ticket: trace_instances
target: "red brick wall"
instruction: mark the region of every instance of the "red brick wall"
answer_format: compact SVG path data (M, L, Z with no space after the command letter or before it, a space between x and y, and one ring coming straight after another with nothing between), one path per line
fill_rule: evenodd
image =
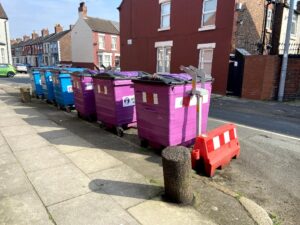
M259 56L247 56L245 59L245 63L243 79L242 96L244 98L259 100L272 100L277 99L278 89L280 79L281 65L281 57L275 56L257 55ZM300 98L300 57L289 57L288 69L286 78L285 93L285 99L290 100Z
M60 46L61 62L71 62L72 60L71 43L71 32L70 32L65 35L59 40L60 42Z

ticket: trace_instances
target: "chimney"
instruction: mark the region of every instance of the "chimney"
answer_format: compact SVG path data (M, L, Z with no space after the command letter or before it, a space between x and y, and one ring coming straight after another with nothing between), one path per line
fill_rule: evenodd
M19 42L16 41L18 40L13 39L10 40L11 45L13 45Z
M63 30L63 28L60 24L56 24L54 28L56 34L57 33L64 31Z
M49 34L49 30L47 29L42 29L41 32L42 37L48 36Z
M33 40L39 37L37 33L34 31L33 30L32 37Z
M87 16L87 8L85 4L85 2L81 2L78 9L79 17L86 18Z
M25 35L23 37L23 41L27 41L31 38L29 36Z
M23 40L20 38L18 38L16 39L17 43L19 43Z
M69 25L69 29L72 30L74 26L75 25Z
M300 12L300 1L297 2L296 10L299 12Z

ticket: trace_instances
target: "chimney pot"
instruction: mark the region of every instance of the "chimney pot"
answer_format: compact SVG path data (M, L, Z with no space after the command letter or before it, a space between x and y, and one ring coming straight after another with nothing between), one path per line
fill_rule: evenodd
M48 36L49 34L49 30L47 29L42 29L41 31L42 37Z
M85 2L81 2L78 9L79 16L85 18L87 17L87 8L85 4Z
M32 37L33 40L37 38L38 36L38 34L34 31L33 30Z

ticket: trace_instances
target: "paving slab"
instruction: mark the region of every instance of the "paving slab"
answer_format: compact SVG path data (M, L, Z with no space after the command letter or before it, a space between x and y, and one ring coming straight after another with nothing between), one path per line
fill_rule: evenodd
M78 197L55 205L48 207L49 211L51 214L57 225L117 225L138 225L139 223L115 202L108 196L103 194L93 193L89 193L89 194Z
M0 143L0 155L2 153L11 152L11 151L10 147L6 144L2 144L2 146ZM1 139L1 134L0 136L0 141Z
M46 140L50 141L57 138L60 138L74 135L74 134L66 129L56 129L54 130L50 130L43 132L39 132L39 135L46 139Z
M89 143L87 142L83 139L77 136L73 135L71 136L63 137L54 139L50 141L53 144L63 153L68 153L80 150L87 148L92 148L93 146Z
M44 203L44 204L48 206L60 202L91 192L89 185L90 179L85 176L78 168L71 164L67 164L62 166L33 172L28 174L29 179L37 191Z
M122 162L113 157L101 150L99 149L90 148L82 150L66 154L66 156L72 160L83 172L87 173L91 173L103 170L110 168L115 167L122 164Z
M23 119L16 117L7 117L9 118L1 119L0 120L0 127L14 126L21 125L27 125L27 124Z
M1 131L0 133L0 146L4 145L5 144L6 144L5 138L1 135Z
M31 134L29 135L25 135L13 137L7 137L6 139L10 147L14 152L36 148L46 146L50 143L43 138L36 134Z
M26 192L32 189L31 185L22 169L18 164L14 163L15 164L7 164L0 166L0 198L15 195L17 194Z
M0 166L7 164L15 163L17 162L15 157L14 156L11 152L3 152L5 153L0 153Z
M196 224L207 225L215 225L215 223L209 220L199 213L192 207L184 207L169 203L163 202L159 199L156 200L150 200L133 207L128 210L131 215L138 220L141 224L146 225L152 225L156 224L163 225L192 225Z
M15 154L18 159L26 172L30 172L45 169L59 166L65 164L70 163L70 160L57 150L55 147L51 146L42 146L44 147L34 148L29 150L17 152Z
M89 175L92 180L99 186L102 188L97 191L99 193L106 193L109 195L125 209L138 204L154 197L161 194L163 190L162 187L152 184L147 180L140 174L136 172L126 165L122 165L120 166L95 173Z
M7 225L53 225L52 221L49 218L49 216L46 210L37 196L32 190L28 192L0 199L0 224Z
M36 132L31 126L27 125L21 125L17 126L13 126L5 127L0 128L1 133L2 131L3 136L8 137L18 136L32 134L36 134Z

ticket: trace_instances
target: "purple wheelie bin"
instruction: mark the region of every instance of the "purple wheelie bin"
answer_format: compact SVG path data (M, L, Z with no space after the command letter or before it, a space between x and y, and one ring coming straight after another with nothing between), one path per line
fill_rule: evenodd
M116 128L117 136L123 136L124 129L131 127L136 126L136 114L134 92L132 80L133 79L139 76L142 76L143 72L132 71L122 72L118 72L108 71L94 76L93 80L96 108L97 116L97 120L104 125L109 128Z
M187 74L171 74L167 75L145 76L139 79L134 80L135 98L136 102L138 135L141 140L141 144L144 148L149 145L154 148L158 148L159 149L168 146L184 145L187 146L193 143L196 136L197 112L196 108L197 100L195 96L191 97L192 84L191 83L192 77ZM205 88L209 93L202 105L202 133L206 133L212 83L211 79L205 82ZM197 83L197 87L201 88L201 83Z
M88 70L85 71L72 73L72 84L74 93L74 97L75 107L77 111L78 117L85 119L89 121L92 121L96 119L96 113L95 98L93 88L93 80L92 75L97 73L96 72Z

